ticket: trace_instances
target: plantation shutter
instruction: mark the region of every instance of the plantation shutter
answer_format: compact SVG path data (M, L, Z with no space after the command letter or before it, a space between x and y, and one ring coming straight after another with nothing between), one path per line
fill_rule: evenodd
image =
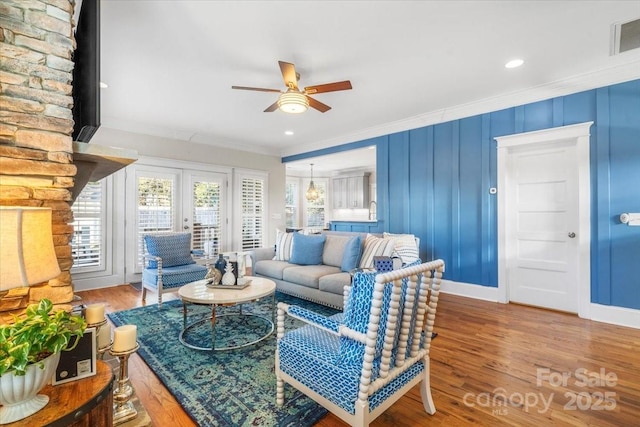
M174 180L168 178L138 177L138 243L139 265L142 265L144 250L144 234L152 232L170 232L174 230L174 220L175 216L174 209Z
M265 203L265 179L243 177L241 183L242 226L241 237L242 250L246 250L255 248L259 248L263 246L263 239L265 227L264 221Z
M216 256L220 251L221 229L220 219L221 213L220 203L221 193L221 188L219 182L201 181L194 181L192 184L193 210L192 215L193 220L192 247L193 251L200 251L209 256Z
M74 216L73 228L74 232L71 245L73 264L73 269L98 269L103 267L104 263L104 256L102 249L106 246L103 244L104 236L105 213L103 212L105 191L104 190L104 181L97 182L89 182L77 197L71 208Z

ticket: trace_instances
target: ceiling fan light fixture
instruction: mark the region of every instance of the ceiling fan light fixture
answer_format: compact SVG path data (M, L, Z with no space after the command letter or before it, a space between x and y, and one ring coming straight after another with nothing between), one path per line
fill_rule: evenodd
M309 104L308 98L303 94L299 92L293 91L287 91L279 96L277 103L280 110L287 113L298 114L307 111Z

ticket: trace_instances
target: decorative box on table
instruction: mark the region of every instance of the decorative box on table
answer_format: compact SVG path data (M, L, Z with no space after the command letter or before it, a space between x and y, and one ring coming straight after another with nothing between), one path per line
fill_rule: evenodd
M393 260L391 257L385 256L374 256L374 266L377 272L384 272L393 271Z

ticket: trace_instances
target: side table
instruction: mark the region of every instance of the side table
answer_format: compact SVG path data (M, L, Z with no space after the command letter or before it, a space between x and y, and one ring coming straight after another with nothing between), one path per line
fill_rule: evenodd
M109 427L113 426L113 400L112 389L114 376L111 368L105 361L99 360L96 363L97 370L96 375L56 386L46 385L40 393L49 396L50 400L44 408L29 417L3 426L3 427L34 426L66 427L103 426Z

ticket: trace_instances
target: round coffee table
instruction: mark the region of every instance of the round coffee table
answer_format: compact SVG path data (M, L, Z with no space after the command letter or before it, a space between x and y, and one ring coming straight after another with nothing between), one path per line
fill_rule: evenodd
M275 292L276 286L274 281L265 278L246 276L245 278L252 282L246 287L241 290L239 286L231 285L223 289L209 287L206 280L195 281L181 287L178 292L183 304L183 328L179 336L180 342L187 347L199 350L217 351L222 350L228 350L246 347L257 343L265 339L273 333L275 317ZM223 316L253 316L266 321L268 330L266 334L248 342L233 346L215 347L217 317ZM211 347L200 346L189 343L185 340L184 336L188 331L206 322L211 322ZM272 299L272 314L270 318L251 313L242 312L242 304L256 301L270 295ZM207 305L211 307L211 316L194 322L190 324L187 323L188 304ZM216 315L216 307L221 306L233 306L240 305L239 313Z

